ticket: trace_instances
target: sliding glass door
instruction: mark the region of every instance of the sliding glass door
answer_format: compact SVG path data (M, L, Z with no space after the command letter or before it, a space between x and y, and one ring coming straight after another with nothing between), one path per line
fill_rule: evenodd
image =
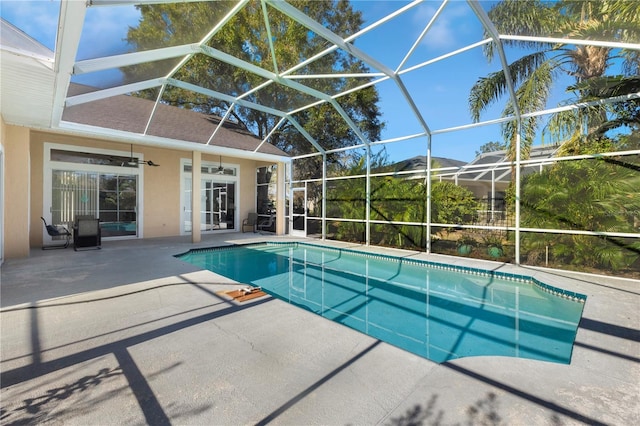
M99 217L101 221L102 233L103 236L137 236L137 175L115 174L101 174L99 178Z
M139 200L141 196L142 180L142 171L138 164L120 160L122 153L117 151L110 151L85 147L77 147L45 143L45 168L44 172L45 180L43 217L52 225L64 225L70 230L77 216L86 215L98 218L100 222L102 237L141 237L140 208Z
M73 224L75 216L80 215L90 215L98 217L98 173L82 171L52 170L52 177L51 210L51 222L54 224L63 224L69 227Z
M52 170L51 222L71 227L77 215L89 215L100 219L103 237L122 236L137 236L137 176L128 174L103 173L84 171Z

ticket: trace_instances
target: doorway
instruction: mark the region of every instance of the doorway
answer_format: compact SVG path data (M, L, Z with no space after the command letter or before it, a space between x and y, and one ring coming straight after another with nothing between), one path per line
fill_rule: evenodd
M307 220L306 197L306 187L292 188L292 197L291 201L292 205L291 209L292 215L292 222L291 235L294 236L306 237L306 224Z
M200 169L200 232L216 232L234 230L238 229L237 222L237 210L238 166L228 164L203 162ZM192 230L192 163L187 159L182 159L182 176L181 201L182 205L181 234L190 234Z
M211 231L225 229L235 229L234 211L235 199L235 183L218 182L214 180L206 179L202 179L201 194L201 231Z

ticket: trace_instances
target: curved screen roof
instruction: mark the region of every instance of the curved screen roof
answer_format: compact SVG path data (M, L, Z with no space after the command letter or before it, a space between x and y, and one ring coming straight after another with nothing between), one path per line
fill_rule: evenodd
M178 10L188 7L189 0L163 1L90 0L61 2L52 81L42 78L52 98L48 127L108 137L110 129L74 121L68 110L118 96L154 91L156 105L164 104L163 93L170 87L197 94L202 98L226 102L229 107L218 124L231 120L233 108L248 107L274 124L262 142L268 144L270 135L285 123L293 125L309 143L306 154L325 153L322 135L307 132L296 121L296 112L331 105L358 140L356 147L418 140L421 147L434 136L489 126L498 127L505 119L518 119L521 113L517 109L512 117L501 118L501 108L490 109L481 123L472 123L467 105L470 85L491 72L503 69L523 52L504 47L504 40L519 40L534 43L559 43L568 45L599 45L615 48L640 49L637 43L621 43L611 40L584 40L573 38L530 37L526 34L499 34L486 13L495 2L465 1L357 1L352 3L354 9L363 13L364 25L357 33L338 34L306 15L303 9L284 1L270 0L217 1L215 19L205 25L194 24L180 30L179 36L139 49L121 42L129 27L137 25L139 13L135 5L170 3ZM222 28L239 25L236 19L238 12L247 7L255 8L259 29L268 33L276 19L300 28L320 42L295 62L276 54L276 45L285 42L272 35L263 51L253 52L254 57L271 57L270 61L252 61L216 47L215 38ZM381 141L367 140L341 103L341 97L375 84L381 97L382 119L387 124ZM190 79L179 71L193 61L222 65L234 70L233 74L219 75L205 83ZM136 140L141 143L160 143L152 130L160 108L156 107L137 115ZM322 58L336 52L363 62L366 68L358 72L345 72L323 64ZM571 103L571 94L559 92L549 108ZM481 51L489 44L495 45L495 60L488 64ZM257 94L267 89L277 94L277 99L267 101ZM330 89L322 82L341 80L340 90ZM69 89L72 83L92 87L80 93ZM508 85L505 99L514 98L514 88ZM119 27L119 37L106 37L114 27ZM249 37L244 41L246 49L257 48ZM214 132L204 144L216 145ZM175 135L170 138L175 145L183 141ZM231 79L245 81L243 85L231 84ZM640 97L637 92L626 97ZM122 70L128 70L126 80Z

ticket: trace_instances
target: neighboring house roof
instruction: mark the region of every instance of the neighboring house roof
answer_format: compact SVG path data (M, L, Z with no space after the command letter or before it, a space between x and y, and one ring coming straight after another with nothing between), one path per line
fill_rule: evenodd
M66 121L140 134L145 133L145 127L149 118L152 114L155 102L142 98L126 95L119 95L65 108L62 119ZM206 144L216 131L221 120L219 117L164 104L159 104L154 114L146 134L166 138ZM249 132L230 122L224 122L208 145L231 148L248 151L256 151L261 153L288 156L285 152L268 143L260 145L262 141ZM71 83L69 90L69 96L79 95L95 89L90 87Z
M432 157L432 161L436 163L436 168L457 168L458 170L441 171L437 174L442 178L453 179L457 176L457 180L470 181L481 181L492 182L492 172L495 182L509 183L511 179L511 167L506 150L479 154L475 159L468 163L450 158ZM532 164L526 165L521 171L521 175L524 176L540 170L545 164L544 160L553 158L559 148L559 144L552 146L544 146L532 147L528 160L539 160ZM426 156L417 156L412 158L395 163L387 168L395 171L424 171L426 167Z
M467 164L467 168L457 172L458 179L481 181L492 181L492 173L494 174L493 179L497 182L511 182L511 166L507 151L501 150L478 155L474 160ZM528 160L539 160L534 164L527 165L521 169L521 175L524 176L539 171L545 159L553 158L559 148L559 144L551 146L539 146L531 148Z
M389 167L395 172L406 171L426 171L427 160L426 156L417 156L395 163ZM434 163L438 163L434 167L440 168L461 167L467 164L466 162L449 158L439 157L432 157L432 168Z

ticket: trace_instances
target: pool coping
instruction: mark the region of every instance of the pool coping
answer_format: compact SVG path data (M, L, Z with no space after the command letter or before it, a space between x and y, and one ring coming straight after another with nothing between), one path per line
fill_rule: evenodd
M586 302L587 296L580 293L564 289L547 284L533 276L474 267L457 265L414 258L401 257L379 253L373 253L355 249L334 247L327 245L314 243L293 241L289 242L277 241L267 241L265 242L256 242L241 244L233 244L224 246L202 247L190 249L186 252L174 255L177 258L193 253L224 250L242 246L246 247L260 245L302 245L312 247L320 247L324 249L345 252L355 255L366 257L383 259L396 262L405 262L421 266L425 266L446 271L453 271L476 276L491 277L499 278L508 281L512 281L532 284L536 286L540 289L551 294L577 302L582 303Z

